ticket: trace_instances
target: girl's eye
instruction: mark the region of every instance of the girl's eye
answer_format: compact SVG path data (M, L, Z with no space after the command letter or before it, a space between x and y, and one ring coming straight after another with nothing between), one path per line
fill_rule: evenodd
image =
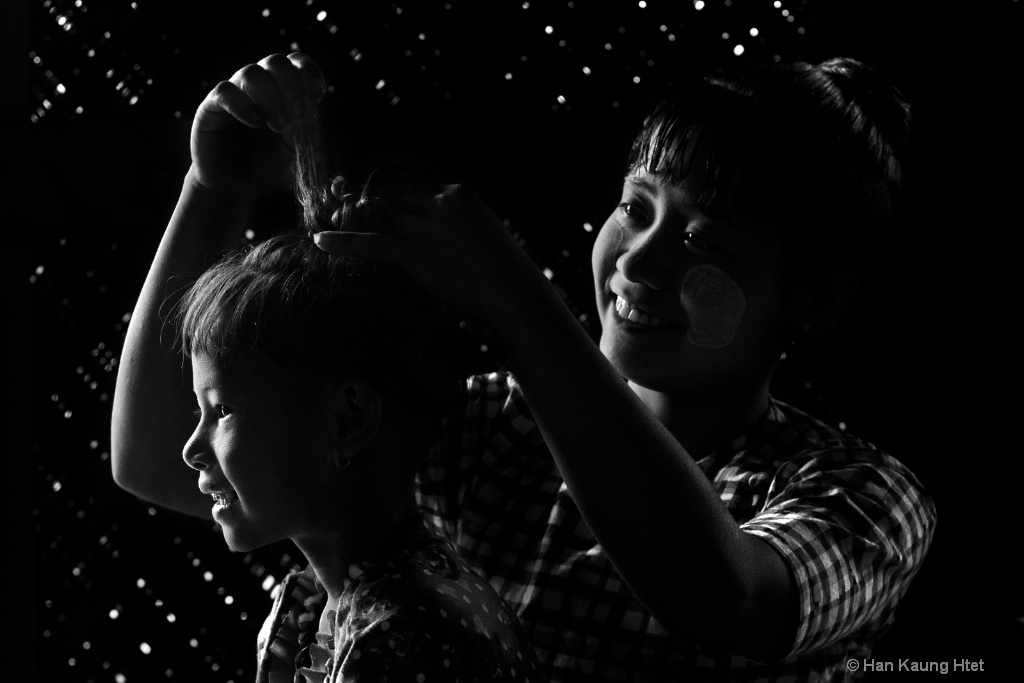
M693 231L688 231L684 233L684 241L688 244L700 249L708 249L713 248L711 244L705 240L703 236L699 232Z
M212 411L217 415L218 419L222 419L231 414L231 409L222 405L215 405ZM203 412L201 408L198 407L193 410L193 416L199 419L201 419Z

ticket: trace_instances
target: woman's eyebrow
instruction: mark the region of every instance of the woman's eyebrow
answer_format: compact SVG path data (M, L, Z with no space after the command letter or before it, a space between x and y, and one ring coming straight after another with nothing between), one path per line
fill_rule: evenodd
M623 178L625 183L638 187L652 193L657 193L659 190L657 183L653 182L649 179L632 175L628 175Z

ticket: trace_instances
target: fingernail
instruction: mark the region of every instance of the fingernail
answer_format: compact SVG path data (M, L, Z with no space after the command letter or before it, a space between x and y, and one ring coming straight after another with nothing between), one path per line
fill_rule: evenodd
M345 179L340 175L335 177L332 181L331 188L331 192L334 197L340 199L344 191Z

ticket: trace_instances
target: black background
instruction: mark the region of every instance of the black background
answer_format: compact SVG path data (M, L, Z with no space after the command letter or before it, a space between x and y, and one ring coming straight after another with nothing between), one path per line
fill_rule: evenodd
M702 73L739 63L852 56L884 70L914 104L915 130L901 230L889 247L892 267L872 308L871 324L855 344L833 344L795 356L780 378L779 394L878 443L913 467L937 500L940 524L930 555L875 655L877 659L984 660L987 674L1023 670L1020 534L1016 513L1021 497L1017 344L1019 158L1020 4L1011 0L960 4L831 0L784 3L793 23L768 1L708 2L700 12L689 2L614 3L516 2L325 3L167 2L43 2L11 0L2 5L2 203L8 444L3 499L9 681L240 680L253 678L255 634L270 604L265 582L278 580L301 558L285 543L244 556L230 554L210 525L146 505L113 486L108 469L110 400L124 328L187 168L190 116L212 84L267 54L301 48L319 60L335 89L326 103L349 160L364 167L395 158L425 160L476 186L511 225L590 329L589 251L593 236L616 201L628 140L663 82L687 71ZM476 334L465 335L470 368L493 369L503 362L501 351Z

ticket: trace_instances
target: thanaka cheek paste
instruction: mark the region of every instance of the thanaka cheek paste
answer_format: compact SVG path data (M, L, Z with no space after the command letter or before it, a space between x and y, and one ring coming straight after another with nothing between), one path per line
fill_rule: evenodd
M739 286L723 271L711 265L699 265L690 269L684 277L681 295L682 306L687 316L687 340L695 346L712 349L724 348L732 342L740 326L746 305L745 297Z

